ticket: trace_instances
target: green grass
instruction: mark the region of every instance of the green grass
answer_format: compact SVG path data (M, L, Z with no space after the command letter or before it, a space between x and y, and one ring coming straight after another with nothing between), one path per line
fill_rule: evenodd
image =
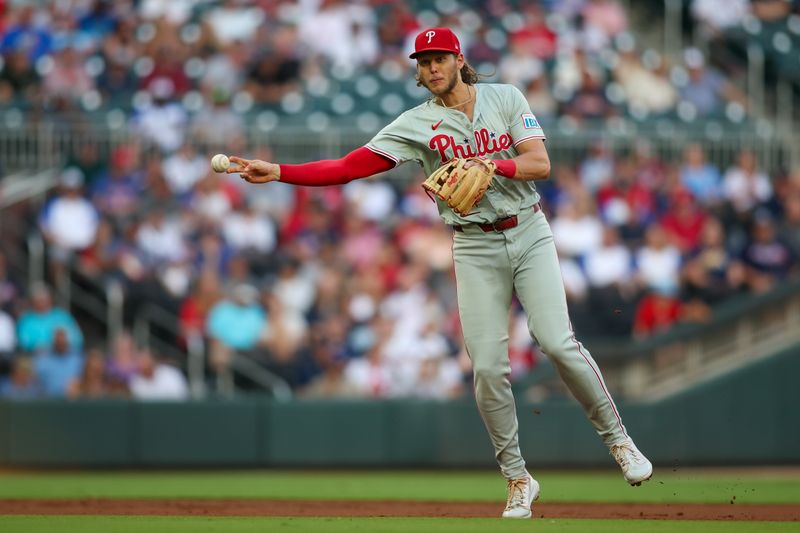
M0 530L4 533L49 533L55 531L62 533L140 533L144 531L163 533L203 533L207 532L244 533L284 532L325 533L495 533L516 532L557 533L631 533L645 531L657 533L677 531L684 533L736 533L797 531L797 524L769 522L652 521L630 520L551 520L547 519L516 521L504 521L492 519L352 518L224 518L184 517L98 517L90 516L38 517L17 516L13 517L0 517Z
M504 482L498 473L485 471L357 471L353 472L260 470L203 472L167 471L141 472L0 472L0 498L267 498L457 500L482 500L502 502L505 494ZM668 532L695 533L734 533L798 531L798 523L766 522L536 519L532 521L504 521L497 519L387 518L338 518L94 516L0 516L0 530L4 533L129 533L147 531L170 533L238 532L367 533L471 533L535 531L539 533L585 532L600 533ZM618 472L536 472L543 487L542 501L671 502L705 502L728 503L734 495L737 503L800 503L800 476L796 469L783 472L748 470L713 471L690 470L658 472L652 481L638 488L627 487Z
M505 497L505 482L496 472L366 471L349 472L285 471L262 470L245 472L100 472L78 473L0 473L0 498L247 498L405 500L500 501ZM645 503L728 503L734 496L737 503L800 503L800 476L795 469L793 474L735 470L729 472L690 470L658 472L652 480L637 488L629 487L618 472L538 472L534 474L542 485L542 502L572 502L591 501Z

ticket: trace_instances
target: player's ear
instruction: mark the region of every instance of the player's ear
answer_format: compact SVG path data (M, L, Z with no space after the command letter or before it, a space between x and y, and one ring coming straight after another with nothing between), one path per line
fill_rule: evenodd
M465 63L465 59L463 53L460 53L456 55L457 66L459 70L463 67Z

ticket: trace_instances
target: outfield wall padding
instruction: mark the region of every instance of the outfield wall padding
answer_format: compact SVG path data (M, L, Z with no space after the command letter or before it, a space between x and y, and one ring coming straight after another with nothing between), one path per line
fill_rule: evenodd
M379 401L277 401L255 398L178 403L121 401L57 401L0 402L0 464L21 466L218 467L254 466L269 467L357 467L362 466L493 467L494 455L473 398L444 402L405 400ZM657 403L619 405L630 434L657 465L800 464L800 394L795 383L800 372L800 350L790 350L729 374ZM530 466L612 466L611 458L575 401L562 399L535 403L518 401L521 446Z

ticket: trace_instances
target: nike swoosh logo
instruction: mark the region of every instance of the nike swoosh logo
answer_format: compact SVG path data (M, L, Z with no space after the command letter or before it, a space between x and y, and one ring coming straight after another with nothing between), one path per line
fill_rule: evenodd
M433 130L436 130L443 121L443 119L441 119L441 120L431 126L432 131Z

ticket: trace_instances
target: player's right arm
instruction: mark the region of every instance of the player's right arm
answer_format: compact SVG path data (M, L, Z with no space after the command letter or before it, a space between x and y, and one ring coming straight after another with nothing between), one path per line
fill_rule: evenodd
M296 185L309 186L318 186L339 185L347 183L353 180L368 177L389 170L395 166L395 162L365 147L361 147L336 160L324 160L295 165L277 164L256 159L250 160L234 156L230 156L230 161L236 164L225 171L229 174L238 173L244 179L251 183L267 183L273 181L280 181Z

